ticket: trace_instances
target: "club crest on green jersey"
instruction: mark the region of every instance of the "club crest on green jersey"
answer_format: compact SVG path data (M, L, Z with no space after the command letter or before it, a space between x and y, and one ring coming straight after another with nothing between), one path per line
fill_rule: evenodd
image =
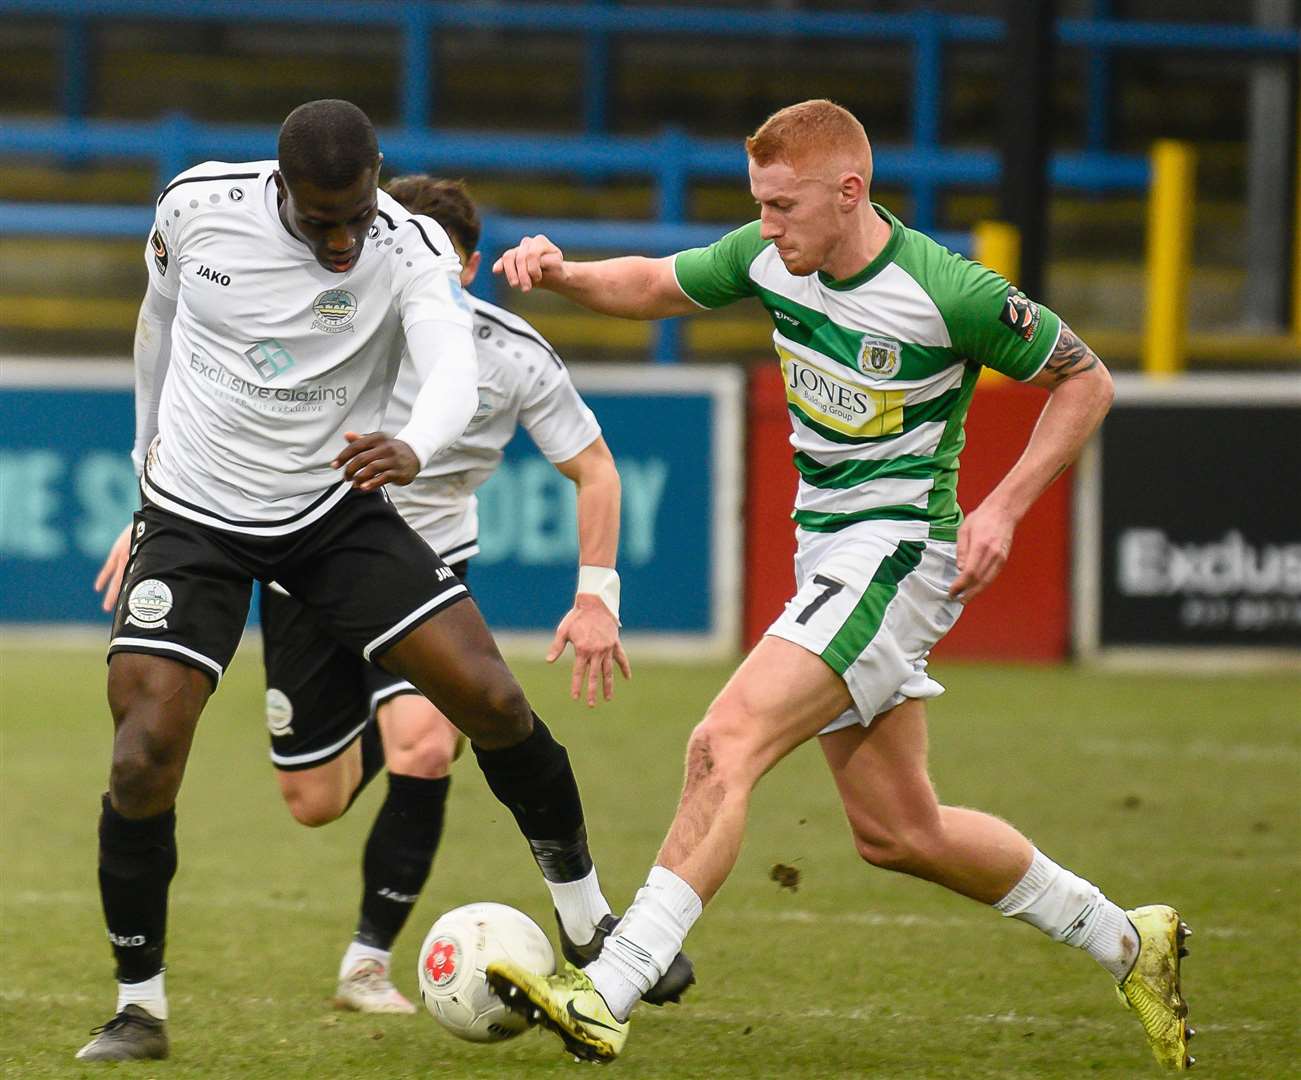
M857 360L857 366L860 372L871 377L890 378L899 372L901 364L901 346L899 342L887 337L869 334L864 334Z

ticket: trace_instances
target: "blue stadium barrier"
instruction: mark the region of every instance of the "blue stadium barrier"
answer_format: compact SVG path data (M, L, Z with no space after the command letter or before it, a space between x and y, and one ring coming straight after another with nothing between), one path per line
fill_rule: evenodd
M781 36L811 40L898 41L913 46L913 147L920 156L938 151L941 129L944 48L947 43L993 43L1005 36L1001 19L927 11L893 14L718 9L705 6L629 6L605 0L567 4L500 1L492 4L422 0L313 0L292 3L245 0L199 3L193 0L0 0L0 16L60 18L66 31L62 99L65 114L75 119L89 111L90 22L107 19L388 26L402 35L401 118L406 130L430 126L435 83L430 38L436 31L455 28L581 33L587 50L582 110L589 137L608 130L611 35L632 34L749 37ZM1110 0L1094 0L1093 19L1060 19L1056 31L1061 44L1089 50L1089 98L1086 114L1087 147L1096 154L1105 145L1110 79L1107 59L1118 49L1191 50L1277 56L1295 63L1301 44L1301 31L1240 25L1133 22L1108 18ZM925 230L934 225L937 194L945 179L920 170L909 180L914 200L913 222Z
M93 23L99 19L387 26L402 35L401 127L380 133L388 162L402 170L545 172L584 177L649 176L656 184L657 222L633 226L612 250L673 250L681 244L658 246L686 216L688 185L695 178L734 178L743 174L744 156L738 141L694 138L672 128L650 138L606 136L611 75L610 37L625 34L896 41L913 46L912 146L876 148L876 177L879 183L906 185L913 199L912 224L934 235L938 195L944 187L995 185L1001 170L997 153L940 147L945 45L953 43L996 43L1005 36L1001 19L928 11L893 14L718 9L705 6L629 6L610 0L561 3L495 2L491 4L426 0L227 0L201 4L191 0L0 0L0 17L59 18L65 29L61 102L67 120L51 122L7 121L0 129L0 155L51 155L73 162L105 157L144 157L156 161L160 185L181 170L203 159L251 160L272 154L274 128L204 124L173 114L151 124L87 120ZM534 137L493 132L449 132L430 129L435 83L430 39L435 32L453 28L582 34L586 47L583 135ZM1199 51L1277 57L1295 65L1301 49L1301 31L1230 24L1147 23L1110 19L1111 0L1092 0L1092 18L1058 20L1057 37L1063 46L1087 49L1089 79L1085 153L1057 155L1050 165L1054 185L1098 191L1144 188L1150 175L1146 158L1106 153L1111 52L1124 49ZM68 228L49 231L113 234L118 208L104 208L104 217L90 210L62 208ZM677 328L666 323L655 347L657 359L670 359L677 353ZM32 230L0 220L0 234ZM965 239L949 237L950 246L965 249ZM596 223L570 222L560 227L567 230Z
M682 221L689 180L699 178L735 180L744 175L746 159L740 141L691 137L674 128L655 136L534 136L497 132L461 132L381 128L380 141L388 165L401 171L426 169L548 173L589 178L644 176L655 180L660 221ZM0 126L0 155L56 155L60 160L81 161L103 158L149 158L158 162L158 187L195 162L209 159L239 161L262 159L274 155L276 127L198 123L176 113L155 122L84 121L10 121ZM886 185L987 186L998 182L1002 166L994 151L880 146L874 149L874 182ZM1142 188L1148 181L1148 162L1141 156L1086 152L1055 155L1050 165L1054 185L1097 191ZM929 232L933 222L913 212L915 226Z
M527 135L509 132L389 128L378 131L387 164L396 169L453 168L508 172L545 172L603 179L616 176L648 176L660 181L662 203L685 202L686 182L693 178L736 179L745 175L746 159L741 140L692 137L672 127L654 136ZM160 186L192 163L208 159L253 160L274 156L277 126L199 123L174 112L157 121L62 120L52 121L8 120L0 126L0 154L52 155L71 162L106 158L150 158L158 162ZM876 180L889 184L985 185L998 181L999 158L993 151L881 146L873 150ZM1138 158L1116 158L1132 165Z
M486 132L469 133L387 128L379 134L388 164L399 171L448 170L550 173L585 178L645 175L656 182L657 219L665 224L684 220L690 181L701 178L736 180L745 174L745 156L739 141L690 137L673 128L653 137L533 136ZM274 154L275 127L200 124L174 113L157 122L70 121L12 121L0 126L0 155L50 155L69 162L108 158L151 158L158 164L158 189L185 168L201 160L257 160ZM1002 165L993 151L879 146L874 152L876 183L935 193L940 187L993 185L998 181ZM1149 173L1145 157L1084 153L1057 155L1050 166L1055 185L1092 191L1143 188ZM923 231L933 231L935 212L916 202L910 221Z

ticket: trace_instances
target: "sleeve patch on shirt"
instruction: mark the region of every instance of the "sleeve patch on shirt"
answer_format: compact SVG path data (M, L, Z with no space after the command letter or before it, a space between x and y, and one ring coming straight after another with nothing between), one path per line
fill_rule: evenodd
M155 264L160 275L166 275L169 261L169 253L164 240L159 230L155 228L150 239Z
M1033 342L1041 322L1041 313L1040 306L1015 287L1009 286L1004 305L999 317L1001 322L1028 343Z

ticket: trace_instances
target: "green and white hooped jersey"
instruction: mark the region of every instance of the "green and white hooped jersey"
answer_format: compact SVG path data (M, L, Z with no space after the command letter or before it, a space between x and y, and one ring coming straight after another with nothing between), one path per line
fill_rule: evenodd
M760 299L774 323L773 340L782 365L800 480L793 517L799 528L828 533L862 521L914 522L911 535L954 541L962 517L956 498L958 458L964 443L963 425L982 364L1022 381L1036 376L1055 347L1062 326L1056 314L1030 300L994 272L948 250L876 206L893 231L885 247L868 266L848 279L834 280L823 273L799 277L786 270L773 244L761 238L757 221L731 232L710 246L680 252L673 262L678 283L689 298L704 308L716 308L751 295Z

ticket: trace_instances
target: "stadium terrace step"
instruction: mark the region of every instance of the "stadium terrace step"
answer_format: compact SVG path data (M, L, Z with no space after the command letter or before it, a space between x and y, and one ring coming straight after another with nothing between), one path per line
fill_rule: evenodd
M89 355L131 355L131 329L139 306L136 298L43 297L0 295L0 354ZM527 310L528 319L570 360L639 360L647 354L654 333L648 324L606 318L577 311ZM757 308L745 303L729 314L685 322L686 357L697 360L759 360L769 356L771 325ZM1206 331L1189 335L1189 363L1203 369L1301 365L1301 342L1289 336ZM1141 347L1141 333L1076 320L1081 335L1114 369L1136 368Z
M157 195L157 180L155 170L147 165L129 166L108 163L64 168L56 165L21 162L6 162L0 169L0 200L64 203L121 205L125 204L148 205Z
M398 120L402 38L391 26L318 25L286 35L286 25L243 21L203 23L146 18L96 21L89 29L94 56L89 91L93 115L108 118L157 115L163 107L201 117L268 123L305 98L330 94L356 99L382 125ZM877 140L900 141L909 138L913 75L911 50L892 41L842 40L831 50L824 43L786 36L721 38L647 35L615 36L608 115L617 131L644 132L675 122L698 134L735 134L775 105L805 96L830 96L855 108ZM435 121L453 126L576 132L582 125L586 43L583 33L444 28L429 40L434 56L432 99ZM1157 136L1237 140L1207 159L1198 174L1202 190L1240 197L1247 89L1240 55L1118 50L1111 62L1116 92L1113 127L1117 149L1139 150ZM0 95L8 109L27 115L55 115L61 106L64 35L58 18L12 18L0 31L6 62L0 73ZM998 47L965 45L946 51L944 118L947 138L988 145L998 138L1004 82ZM1061 112L1063 145L1078 139L1084 106L1083 50L1065 49ZM869 90L862 72L872 71ZM1172 117L1170 100L1181 102Z

